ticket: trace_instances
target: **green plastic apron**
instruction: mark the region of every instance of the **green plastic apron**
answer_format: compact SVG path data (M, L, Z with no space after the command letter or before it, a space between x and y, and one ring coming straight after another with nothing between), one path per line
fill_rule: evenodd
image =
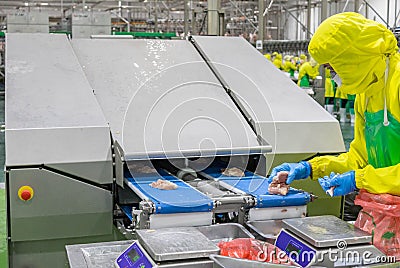
M365 129L365 135L368 158L368 163L372 165L375 168L381 168L395 165L400 163L400 123L387 111L387 119L388 125L385 127L385 111L382 110L374 113L365 112L365 118L366 122Z
M368 156L368 163L372 165L375 168L381 168L395 165L400 163L400 123L387 111L386 98L386 94L384 94L385 98L384 103L384 110L373 113L365 112L365 137ZM387 66L385 78L387 80L388 67ZM367 103L368 105L368 98Z
M294 77L294 74L295 70L291 69L289 71L290 77Z
M309 81L309 77L308 74L306 74L301 78L300 83L300 87L310 87Z

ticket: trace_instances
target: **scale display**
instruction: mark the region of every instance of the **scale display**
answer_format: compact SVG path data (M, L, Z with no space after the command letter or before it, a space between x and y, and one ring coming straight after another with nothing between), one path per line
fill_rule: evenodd
M299 245L295 242L294 241L290 241L287 245L286 249L284 250L288 253L291 254L295 253L300 254L303 247Z
M127 248L117 259L115 262L115 267L120 268L152 268L153 266L152 264L144 252L139 245L135 242Z
M282 229L279 234L275 242L275 246L284 251L288 255L290 259L299 265L304 268L310 266L313 262L316 256L316 250L310 247L301 241L289 232L284 229Z

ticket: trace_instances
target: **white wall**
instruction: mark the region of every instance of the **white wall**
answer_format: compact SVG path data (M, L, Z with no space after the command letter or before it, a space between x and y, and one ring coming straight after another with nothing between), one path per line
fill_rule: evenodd
M371 19L386 25L384 21L379 17L380 16L386 21L387 19L387 0L369 0L368 2L376 11L379 15L379 16L369 7L366 11L366 5L360 0L361 9L359 9L359 13ZM306 39L306 35L300 26L297 26L297 22L294 18L290 16L285 30L285 39L292 40L302 40ZM354 11L354 1L350 1L344 10L346 1L342 0L341 2L336 3L332 1L328 3L328 16L346 11ZM389 9L389 26L392 27L396 25L400 28L400 15L397 19L397 24L395 21L396 3L397 1L397 14L400 10L400 0L389 0L390 4ZM311 25L311 32L314 33L320 22L320 16L321 12L320 7L312 8L312 12L311 16L312 20ZM305 25L307 25L306 21L307 19L307 9L305 9L300 11L298 18ZM296 10L291 12L296 15Z
M285 31L285 35L286 39L291 40L303 40L307 39L307 32L303 30L303 27L291 16L290 15L288 21L287 25L287 29ZM312 34L318 26L319 25L320 17L320 9L321 8L317 7L311 9L311 21L310 30ZM307 9L296 11L291 11L298 19L303 25L307 26Z
M400 1L398 0L390 0L389 3L389 16L388 18L387 9L388 1L386 0L368 0L370 4L383 19L383 21L372 9L368 9L368 12L367 17L374 20L382 23L385 24L384 20L388 22L390 27L392 27L396 25L399 26L399 20L397 17L397 22L395 22L395 15L396 1L397 3L397 12L399 12L400 8ZM365 10L364 13L361 13L365 15Z

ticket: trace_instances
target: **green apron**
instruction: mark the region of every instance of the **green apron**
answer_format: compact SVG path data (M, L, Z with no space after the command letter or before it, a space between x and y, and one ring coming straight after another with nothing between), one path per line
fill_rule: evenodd
M295 70L291 69L289 71L290 77L294 77L294 74Z
M400 123L387 111L387 121L389 124L385 127L385 110L382 110L375 113L365 112L365 137L368 156L368 163L372 165L375 168L381 168L395 165L400 163Z
M306 75L303 76L300 81L300 87L310 87L309 81L309 77L307 73Z
M347 94L348 100L350 101L354 101L355 100L355 96L357 95Z
M368 163L370 164L375 168L381 168L395 165L400 163L400 124L390 113L387 109L386 99L386 95L384 92L384 109L375 113L365 112L365 134L366 146L368 157ZM389 70L389 62L387 58L386 64L387 64L385 75L385 89ZM366 108L368 103L368 98L366 101Z

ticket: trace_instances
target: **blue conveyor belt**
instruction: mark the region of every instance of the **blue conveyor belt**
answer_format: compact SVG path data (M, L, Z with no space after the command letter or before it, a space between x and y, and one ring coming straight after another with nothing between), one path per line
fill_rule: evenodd
M135 174L126 174L125 178L129 186L133 186L155 204L155 214L185 213L186 212L207 212L213 210L213 200L184 182L176 177L168 175L165 171L159 170L159 174L147 174L143 176ZM176 184L178 188L174 190L161 190L150 186L151 183L156 181L159 179L167 180Z
M119 207L121 208L121 209L125 214L131 221L133 220L132 211L132 206L123 205Z
M221 168L216 166L212 166L204 170L205 173L238 189L257 198L257 203L256 207L261 208L270 207L293 206L306 205L310 200L310 194L302 191L291 188L289 192L286 196L278 195L272 195L268 193L268 188L269 184L267 178L260 176L248 171L245 171L245 177L236 177L226 176L221 173Z

